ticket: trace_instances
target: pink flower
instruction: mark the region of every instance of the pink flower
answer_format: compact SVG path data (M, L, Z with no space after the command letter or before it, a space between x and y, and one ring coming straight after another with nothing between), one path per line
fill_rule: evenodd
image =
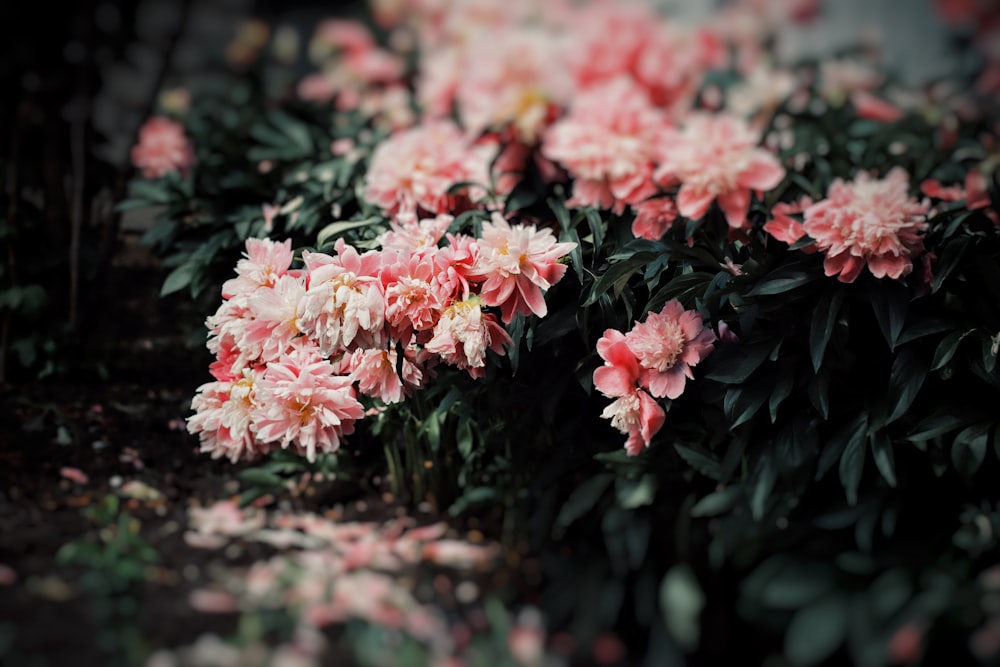
M237 277L223 283L222 294L225 299L230 299L237 295L249 293L262 286L269 287L273 286L279 277L288 272L293 259L293 253L290 239L280 243L266 239L251 238L246 240L246 251L243 259L238 260L236 268ZM265 207L265 217L268 212Z
M69 480L77 484L87 484L89 481L89 477L82 471L77 468L69 467L62 467L60 470L60 475L64 478Z
M0 586L11 586L15 584L18 578L15 570L7 565L0 563Z
M657 192L652 180L655 140L668 124L661 112L652 106L645 92L629 79L622 77L608 82L580 94L573 102L569 115L555 123L546 132L542 149L544 157L562 164L576 180L571 206L597 206L622 212L627 204L636 204Z
M317 452L332 452L338 450L342 437L354 432L354 422L364 417L364 408L355 397L350 376L336 376L329 362L317 353L307 350L296 350L269 364L257 387L258 406L253 413L258 438L265 443L278 442L283 449L292 445L310 461L314 461Z
M885 123L891 123L903 118L904 112L896 106L864 90L858 90L851 93L850 98L859 117Z
M246 371L246 376L237 382L212 382L199 387L191 405L196 414L188 417L188 433L200 435L201 451L209 453L215 458L225 457L234 462L244 458L253 458L267 449L256 442L251 414L256 407L255 386L258 374L252 371Z
M658 197L633 205L636 214L632 224L632 232L635 237L656 241L664 236L678 215L676 202L672 198L666 197Z
M512 344L512 339L496 320L494 315L482 312L479 300L474 297L470 300L455 302L445 309L433 331L433 336L425 345L426 351L439 356L447 363L468 371L473 378L484 376L486 351L489 349L500 355L504 355L504 346Z
M352 356L352 376L358 383L358 389L364 395L377 398L386 404L398 403L408 395L411 389L420 387L422 380L422 374L418 366L405 356L402 365L402 379L397 373L398 354L396 350L365 349L356 351Z
M397 215L395 220L390 221L390 230L379 237L379 243L384 250L394 250L404 252L413 252L430 249L436 249L440 240L444 236L454 219L452 215L439 215L433 218L423 218L418 221L415 215L409 214Z
M678 300L674 299L667 303L660 313L650 313L644 323L638 323L625 336L625 341L629 349L635 356L642 370L640 384L648 389L653 397L674 399L682 395L687 379L694 379L690 368L696 365L711 352L715 336L711 329L704 326L702 316L694 310L686 311Z
M610 397L620 397L630 395L638 385L639 380L642 374L638 359L627 344L625 335L621 332L613 329L607 329L597 344L597 352L606 363L594 371L593 380L595 387L604 395Z
M611 420L612 426L628 436L625 445L628 454L634 456L650 445L652 439L661 428L665 420L665 411L647 392L640 388L634 388L631 393L619 397L604 409L601 417Z
M450 294L436 279L437 269L434 250L420 253L414 253L401 257L400 261L386 266L382 276L385 287L385 319L394 338L406 342L414 331L427 331L433 328L444 308L450 302Z
M961 185L945 186L936 179L926 179L920 183L921 192L926 196L943 201L952 202L960 201L966 199L966 194L965 190Z
M807 235L802 222L791 216L800 214L813 203L809 197L804 197L796 202L779 202L772 207L772 219L766 223L763 228L768 234L790 246L799 241L803 237ZM811 246L802 250L808 253L815 252L815 248Z
M679 181L681 186L677 196L678 209L681 214L692 219L702 218L713 201L717 201L731 228L748 228L746 217L749 208L752 191L766 191L775 188L784 179L785 171L775 156L759 147L760 136L740 117L722 114L693 113L688 119L681 131L668 132L663 137L659 150L661 161L654 178L666 185Z
M359 21L339 19L325 19L318 24L315 31L314 38L320 40L333 49L353 53L368 51L376 46L373 36L367 27Z
M841 282L852 283L865 267L877 278L889 277L896 279L911 273L914 257L923 250L923 241L919 234L928 228L925 218L930 206L928 201L920 202L908 196L909 178L904 169L896 167L885 178L877 180L862 172L850 183L837 178L830 186L827 197L805 210L804 230L817 241L817 247L826 253L824 265L826 276L837 276Z
M337 244L337 257L332 257L319 253L303 253L308 273L306 293L299 302L297 325L302 332L315 340L323 356L332 357L357 341L361 344L372 346L381 339L385 312L383 286L379 277L382 266L382 256L373 251L361 255L341 239Z
M576 244L571 242L558 243L549 229L538 230L532 225L526 226L519 224L511 226L501 214L494 213L490 222L483 223L477 264L471 275L485 280L479 294L486 306L500 306L503 322L510 323L515 314L546 316L547 308L542 291L546 290L561 279L567 267L557 261L575 248Z
M391 214L416 212L422 210L434 215L453 212L465 205L476 192L467 190L462 194L448 194L449 188L461 182L489 183L487 164L472 152L462 131L451 121L443 120L423 124L395 134L378 145L372 156L366 179L365 199L385 209Z
M154 116L147 120L140 130L137 145L132 148L131 155L133 166L142 170L144 178L159 178L171 172L180 172L183 176L196 162L194 149L181 124L162 116Z
M291 345L293 340L302 333L298 327L297 313L299 305L306 293L302 279L289 275L280 276L272 287L262 287L246 296L246 305L252 316L243 329L243 335L237 341L237 347L265 363L275 359Z

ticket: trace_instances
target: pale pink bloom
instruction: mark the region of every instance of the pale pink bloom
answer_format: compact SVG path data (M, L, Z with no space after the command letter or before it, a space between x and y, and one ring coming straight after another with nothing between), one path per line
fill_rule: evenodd
M138 142L131 150L131 159L134 167L141 170L145 178L159 178L169 173L180 172L184 176L196 162L194 149L181 124L162 116L154 116L147 120L139 131Z
M433 337L424 345L427 352L439 356L447 363L468 371L473 378L485 375L485 357L488 349L500 355L504 355L504 346L512 345L512 339L496 320L494 315L482 312L479 299L474 296L471 300L455 302L444 310L433 332Z
M191 507L188 511L188 521L193 530L202 535L218 535L230 537L243 537L263 528L266 518L264 513L251 510L242 510L233 500L218 501L207 507Z
M625 445L628 454L634 456L650 445L651 440L662 427L665 420L665 410L642 388L634 388L631 393L616 398L602 413L601 418L610 419L613 427L628 436Z
M264 443L277 442L283 449L292 446L310 461L315 460L316 452L327 453L338 450L343 436L353 433L355 421L364 418L364 408L355 397L350 376L335 376L331 364L319 355L297 350L270 364L257 386L258 406L252 415L257 427L257 437Z
M571 206L597 206L622 212L627 204L637 203L656 193L656 188L651 179L655 154L655 140L668 124L662 113L652 106L645 92L629 79L621 77L588 90L574 99L568 116L558 121L546 131L541 152L544 156L563 165L575 179Z
M413 126L417 121L417 117L414 111L412 96L408 89L401 85L390 85L381 89L370 89L366 90L358 106L361 111L373 117L373 122L376 126L385 127L394 132Z
M560 53L550 32L535 28L519 26L508 30L490 31L490 48L466 50L456 92L457 111L462 125L471 136L477 136L489 129L501 129L509 125L522 142L534 144L552 117L553 108L566 102L569 92L560 61Z
M943 201L950 202L954 202L961 201L966 199L966 190L960 185L944 186L938 179L926 179L920 183L921 192L926 196Z
M597 344L597 352L604 361L604 365L596 369L593 375L594 386L603 394L608 397L621 397L631 395L637 387L642 373L638 358L627 344L625 334L613 329L607 329Z
M738 83L728 89L726 95L726 106L729 111L747 117L752 117L758 114L770 114L794 92L797 86L796 76L789 71L775 68L765 63L761 63L756 66Z
M436 268L435 279L445 294L449 295L449 301L468 299L470 292L470 283L476 280L475 271L479 261L479 248L478 241L473 237L462 234L447 234L448 244L440 249L434 256Z
M219 613L224 614L237 612L239 609L236 598L228 592L204 588L199 588L190 592L188 598L189 605L196 611L204 613Z
M191 405L196 414L188 417L188 432L199 435L202 451L211 454L213 458L227 457L234 463L243 458L252 458L262 453L266 448L258 444L255 438L251 413L255 408L255 386L258 375L255 371L246 370L244 378L234 382L212 382L199 387Z
M373 36L367 27L359 21L340 19L324 19L316 26L315 37L323 42L333 49L352 53L363 52L373 49L376 45Z
M18 578L15 570L9 566L4 564L0 564L0 586L11 586L16 583Z
M423 555L424 559L434 564L457 569L475 569L490 565L495 561L499 553L499 548L497 544L483 545L478 545L456 540L442 539L425 544L423 548Z
M762 227L766 232L778 240L792 246L807 234L802 221L792 216L801 214L813 203L809 197L804 197L795 202L780 202L774 205L771 212L773 218ZM802 250L808 254L816 251L815 247L811 245Z
M331 142L330 150L332 155L337 156L344 156L351 152L355 146L355 140L350 137L344 137L342 138L336 139Z
M752 191L766 191L775 188L784 178L785 170L774 155L759 147L760 135L739 117L723 114L694 113L689 116L682 130L664 133L659 147L660 165L656 173L656 179L666 184L679 181L681 186L677 196L678 211L684 216L693 219L703 218L713 201L717 201L731 228L748 228L746 217L750 204Z
M261 287L247 296L247 307L254 315L246 324L241 338L237 340L237 346L261 359L262 363L273 360L286 351L294 339L301 334L297 322L297 312L299 305L305 294L305 287L301 279L288 275L280 276L273 287Z
M575 248L577 244L570 242L559 242L548 228L538 230L534 225L511 224L499 213L493 213L490 222L483 223L477 264L472 274L474 278L485 279L479 294L486 306L500 306L503 322L510 323L516 314L545 316L548 310L542 293L562 278L568 267L558 261Z
M903 117L904 113L899 107L864 90L858 90L850 93L850 100L860 118L886 123L895 122Z
M355 351L352 356L353 377L358 383L358 389L362 394L376 398L387 404L397 403L403 400L413 388L419 387L422 383L422 374L418 366L404 356L401 369L402 377L397 373L398 354L396 350L367 349Z
M819 91L822 97L836 105L842 105L849 95L858 91L871 91L880 86L883 81L882 75L870 65L859 60L841 59L843 60L825 60L821 62L819 76Z
M387 265L381 277L385 285L385 321L389 325L392 338L407 342L414 331L427 331L433 329L442 311L450 300L450 293L436 280L437 268L435 261L436 252L430 249L401 256L399 261Z
M405 64L399 56L380 48L376 48L363 51L349 53L339 65L346 71L344 75L354 82L365 85L380 84L391 84L399 82L405 73Z
M189 546L196 549L215 550L221 549L229 543L228 539L219 535L204 534L191 531L186 531L183 536L184 542Z
M485 164L472 153L463 132L451 121L442 120L423 124L398 133L381 142L373 153L366 178L365 198L392 214L425 211L433 215L452 212L469 203L469 198L477 196L478 188L466 189L460 194L448 194L449 188L461 182L488 183L489 179Z
M637 237L655 241L664 236L678 215L676 202L670 197L657 197L633 205L635 212L635 217L632 223L632 234Z
M679 300L675 299L667 303L659 313L649 313L644 323L638 323L625 336L626 345L635 355L642 370L640 382L654 397L675 399L683 393L687 379L693 379L691 368L704 359L712 350L715 336L711 329L704 326L702 316L695 310L685 310Z
M277 279L287 273L292 263L294 254L291 247L290 238L281 243L272 240L251 238L246 240L246 251L243 258L238 261L235 270L238 276L225 282L222 289L223 298L230 299L237 295L251 292L260 287L271 287L276 283ZM264 205L265 220L268 215L268 205ZM271 211L271 219L276 211Z
M379 277L382 260L380 253L370 252L361 255L341 239L337 243L337 257L332 257L319 253L303 253L308 273L308 285L297 311L299 329L318 343L323 356L332 357L356 342L371 346L381 339L385 310L383 287Z
M77 484L86 484L89 482L89 478L84 472L77 468L71 467L62 467L60 470L60 475L64 478L69 480Z
M416 84L416 99L426 118L433 119L443 119L451 116L453 106L455 102L463 68L464 57L462 49L453 46L427 51L421 59Z
M923 250L922 232L927 229L926 214L931 206L928 201L920 202L908 196L909 178L905 170L896 166L884 179L875 179L863 171L850 183L837 178L831 185L825 198L805 210L804 229L816 242L817 247L826 253L824 265L826 276L837 276L841 282L852 283L865 267L877 278L889 277L897 279L910 273L913 266L913 258Z
M390 221L390 230L381 235L378 240L383 250L393 250L403 252L414 252L430 249L436 249L439 242L444 236L454 219L452 215L441 215L431 218L423 218L418 221L414 214L402 214L397 216L395 220Z
M296 88L296 94L302 101L324 103L329 101L339 92L337 84L332 78L324 73L311 73L302 78L299 82Z

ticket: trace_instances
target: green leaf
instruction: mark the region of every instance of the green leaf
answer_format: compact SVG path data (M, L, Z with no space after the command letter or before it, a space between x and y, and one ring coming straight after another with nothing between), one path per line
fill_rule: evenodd
M382 221L378 218L372 218L363 220L339 221L329 224L319 231L317 235L317 247L323 247L329 239L340 235L348 231L374 225Z
M767 451L763 451L757 461L751 482L753 486L750 502L751 510L753 518L758 521L762 519L765 513L766 503L776 482L777 472L770 455Z
M506 214L516 211L520 211L528 208L540 200L540 194L536 188L526 180L522 180L514 188L507 197L504 210Z
M848 623L849 600L844 594L835 592L797 611L790 622L784 641L785 656L791 665L802 667L818 664L831 656L840 646L845 639Z
M785 293L819 279L822 275L817 271L801 268L785 267L766 276L746 294L750 297L775 295Z
M642 267L655 257L650 253L638 253L630 258L611 265L604 274L599 277L591 288L589 296L583 305L588 306L594 304L602 296L612 289L616 298L624 288L630 278Z
M570 495L560 510L555 522L554 531L556 538L561 537L569 526L593 508L614 479L614 474L602 473L588 479L578 486Z
M776 422L778 408L791 394L794 388L794 377L792 373L786 372L780 377L771 394L769 401L769 411L772 424Z
M740 386L731 386L727 391L724 401L724 410L730 422L730 429L734 429L750 420L760 410L770 393L772 378L766 376Z
M933 357L930 370L938 370L947 364L954 356L963 340L976 329L969 329L965 331L955 331L947 336L938 344Z
M657 312L669 301L676 298L686 306L692 305L694 299L702 297L713 280L713 275L705 272L692 272L679 275L657 290L650 298L646 306L646 311Z
M460 420L455 432L456 446L463 460L468 460L472 453L474 448L474 439L470 419L465 418Z
M853 505L857 503L859 487L864 468L866 448L865 448L867 424L867 416L853 422L844 430L847 437L846 445L840 458L839 473L849 504Z
M745 496L744 490L741 486L733 485L712 493L706 496L700 500L691 508L691 517L707 517L716 516L727 512L736 506Z
M894 359L890 375L888 398L889 402L889 416L885 424L890 423L903 416L913 403L916 398L928 372L928 366L923 356L918 354L916 348L911 346L904 349L898 353Z
M682 459L702 474L714 480L718 481L721 477L721 463L708 451L695 446L688 446L675 442L674 447Z
M884 431L879 431L871 435L870 441L873 457L877 468L882 476L891 487L896 487L897 483L895 469L895 464L891 440Z
M623 478L619 478L617 484L617 498L620 506L625 509L634 509L651 504L655 496L656 483L655 476L647 474L637 480L630 480Z
M179 266L170 273L165 280L160 292L161 297L174 293L186 287L191 283L193 278L200 268L199 266L189 262Z
M909 294L905 286L895 281L889 280L878 280L870 291L870 297L874 315L885 338L891 349L895 348L904 326L909 305Z
M915 442L924 442L941 436L968 424L972 419L966 415L944 414L934 414L919 422L905 439Z
M936 263L934 267L934 275L931 284L931 292L936 293L959 264L969 243L968 237L962 237L946 244L942 250L940 258Z
M281 487L285 485L285 480L276 474L260 468L250 468L240 472L238 478L242 481L253 485L271 487Z
M816 564L803 564L785 563L767 582L761 591L760 602L769 608L795 610L811 603L830 591L833 587L834 583L829 566Z
M827 346L836 324L838 315L844 300L845 291L838 286L832 291L825 294L821 299L814 312L810 328L809 337L810 354L814 371L819 372Z
M705 604L705 596L690 566L685 563L678 563L667 572L660 584L660 604L662 616L666 624L666 629L682 650L689 652L697 648L700 638L700 616Z
M831 382L831 375L824 369L807 385L807 392L811 402L816 409L825 420L829 417L829 393Z
M707 378L726 384L737 384L746 381L753 372L757 370L770 355L776 346L775 341L763 341L754 343L736 343L723 345L710 356L707 365L710 369L706 374Z
M982 464L985 457L990 431L990 424L982 423L967 427L956 436L952 444L951 457L954 466L963 476L970 477L976 473Z

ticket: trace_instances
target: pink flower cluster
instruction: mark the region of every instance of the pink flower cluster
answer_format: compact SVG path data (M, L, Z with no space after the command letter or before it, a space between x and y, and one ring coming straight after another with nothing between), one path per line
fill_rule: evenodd
M181 124L163 116L154 116L147 120L140 129L137 144L131 149L131 158L133 166L142 171L144 178L159 178L173 172L180 172L183 176L196 162L194 149Z
M544 316L547 308L542 293L562 278L567 267L558 261L576 245L557 242L550 230L510 223L498 213L482 225L482 238L448 234L446 246L437 246L452 219L447 216L423 220L402 216L382 238L383 249L362 253L340 240L333 255L304 252L304 269L293 271L291 243L248 239L246 257L237 263L237 276L223 284L223 305L206 321L211 334L207 346L217 357L210 370L216 381L201 386L192 404L195 413L188 421L188 431L200 435L203 450L236 461L279 448L291 448L312 460L320 453L336 451L366 413L361 397L395 404L420 387L442 361L481 378L488 349L502 356L511 339L489 307L499 308L503 322L508 323L518 314Z
M606 397L616 399L602 412L602 417L610 419L613 426L628 436L625 446L630 455L636 455L648 446L665 421L665 410L655 399L660 398L676 399L683 393L687 379L694 379L691 369L711 352L716 337L712 330L704 326L702 316L694 310L686 310L677 299L669 301L659 313L650 313L644 323L637 323L627 334L610 328L597 343L597 351L605 363L594 371L594 386Z
M898 279L912 272L914 259L923 251L922 234L927 228L926 216L930 208L930 201L920 201L909 196L909 178L904 169L893 168L883 179L877 179L862 171L851 183L838 178L831 184L826 198L813 204L804 206L804 220L800 223L788 214L794 209L775 209L776 219L765 226L765 230L783 242L794 243L807 234L816 241L816 248L825 253L824 269L827 276L837 276L841 282L852 283L865 268L875 277Z

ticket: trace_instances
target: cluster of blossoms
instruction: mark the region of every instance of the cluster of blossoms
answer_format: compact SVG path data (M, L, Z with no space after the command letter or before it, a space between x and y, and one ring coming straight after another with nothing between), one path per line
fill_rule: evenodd
M686 310L677 299L669 301L659 313L649 313L645 322L637 323L627 334L610 328L597 343L597 350L605 364L595 370L593 377L595 387L606 397L615 399L603 412L602 417L610 419L613 426L628 437L624 447L630 455L636 455L649 445L652 438L661 428L665 419L665 410L655 399L676 399L683 393L687 379L693 379L692 368L711 352L716 337L712 330L704 325L701 315L693 310Z
M140 130L137 144L131 149L131 159L134 166L142 171L144 178L159 178L173 172L184 174L195 164L196 159L193 145L186 135L183 126L178 122L162 116L154 116L145 122Z
M574 243L559 243L549 230L510 223L498 213L482 226L482 238L447 234L450 215L420 220L403 216L381 237L382 249L362 253L339 239L332 254L304 252L304 269L292 269L291 241L248 240L246 256L236 266L237 277L223 284L223 305L206 321L211 334L207 346L217 357L210 369L215 381L202 386L193 402L194 415L188 419L188 431L199 434L204 451L236 461L279 448L292 448L313 461L317 453L335 451L367 412L360 398L376 399L384 404L398 403L423 384L441 362L480 378L485 372L487 349L501 355L511 339L490 307L499 308L504 324L519 314L545 316L543 292L562 278L567 267L558 260L573 249Z

